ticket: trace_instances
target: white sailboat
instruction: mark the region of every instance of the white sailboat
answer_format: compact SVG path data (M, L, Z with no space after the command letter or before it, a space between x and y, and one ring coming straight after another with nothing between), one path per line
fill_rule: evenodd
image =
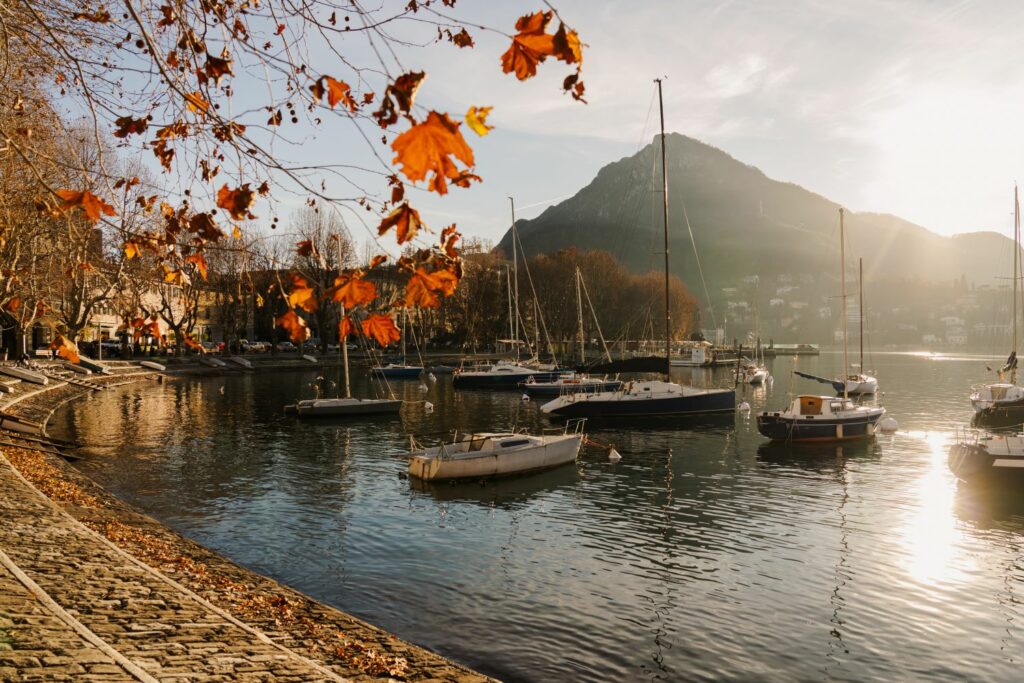
M1007 421L1018 423L1024 421L1024 388L1016 385L1018 316L1017 305L1019 283L1021 230L1020 225L1020 211L1018 189L1015 184L1014 191L1014 240L1015 245L1013 262L1012 349L1005 365L998 371L999 381L986 383L972 387L970 399L979 421ZM1003 380L1008 374L1009 382Z
M857 373L851 373L846 376L846 394L851 395L874 395L878 389L878 380L870 374L864 372L864 316L863 273L863 260L859 258L859 302L858 307L860 329L859 350L859 364Z

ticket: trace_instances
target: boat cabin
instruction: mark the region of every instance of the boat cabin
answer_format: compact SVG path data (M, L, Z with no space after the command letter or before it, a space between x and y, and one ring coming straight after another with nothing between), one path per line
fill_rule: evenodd
M790 411L801 416L812 416L833 415L838 413L855 409L855 404L847 399L826 396L802 395L795 399Z

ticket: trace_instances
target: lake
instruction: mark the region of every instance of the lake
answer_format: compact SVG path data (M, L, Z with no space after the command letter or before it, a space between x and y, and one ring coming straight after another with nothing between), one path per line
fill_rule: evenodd
M871 357L884 394L878 399L899 422L899 433L855 446L768 447L750 416L662 425L591 425L590 438L615 445L624 457L612 465L603 449L587 447L575 466L498 482L424 486L403 479L410 432L428 443L450 429L491 431L516 426L538 429L553 424L517 392L454 391L447 375L421 389L419 380L391 382L406 402L401 417L303 423L281 411L298 397L311 397L316 372L243 375L142 384L96 394L57 411L50 433L87 443L81 470L139 509L239 563L505 681L615 681L716 679L861 680L873 679L1020 680L1024 643L1020 597L1024 592L1024 495L959 485L946 468L946 451L954 428L970 421L969 386L991 377L985 357L891 353ZM770 360L774 384L740 393L757 409L784 407L791 393L818 393L827 387L790 376L793 368L822 375L837 371L842 356L825 352L821 356ZM678 370L674 378L697 383L728 384L728 370ZM369 382L359 373L353 391L364 396Z

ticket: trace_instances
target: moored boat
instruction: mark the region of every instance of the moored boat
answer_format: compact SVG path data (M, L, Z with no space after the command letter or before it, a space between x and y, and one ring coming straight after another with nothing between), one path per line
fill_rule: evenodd
M757 426L760 433L774 441L803 442L839 441L868 438L874 436L878 422L886 412L883 407L857 405L848 398L811 395L802 395L795 398L787 409L782 411L765 411L757 416Z
M340 398L310 399L301 400L291 406L286 406L286 412L293 412L302 417L339 417L371 414L398 413L402 405L402 400L395 399L354 398Z
M408 455L408 472L411 477L427 481L459 479L473 479L504 476L549 469L575 461L585 438L583 420L569 421L562 434L547 434L538 436L515 432L466 434L449 443L444 443L436 447L414 450Z
M371 373L377 376L392 379L411 379L418 378L424 371L423 367L403 364L390 363L383 366L376 366L371 369Z
M735 391L731 389L700 389L671 382L653 380L627 382L620 389L612 391L573 393L560 396L540 407L545 414L568 417L664 416L677 416L733 412L735 408Z
M548 396L557 396L570 393L610 391L618 389L622 384L621 380L591 377L585 374L579 375L574 373L561 376L549 381L538 381L532 376L518 385L529 397Z
M504 361L500 361L492 365L479 366L456 370L453 374L453 387L458 388L515 388L518 384L531 378L537 381L551 381L558 378L563 372L536 369L523 364Z
M1024 435L983 434L974 430L958 430L953 444L950 448L947 462L950 469L957 478L966 482L987 480L995 484L1004 480L1019 483L1024 476Z

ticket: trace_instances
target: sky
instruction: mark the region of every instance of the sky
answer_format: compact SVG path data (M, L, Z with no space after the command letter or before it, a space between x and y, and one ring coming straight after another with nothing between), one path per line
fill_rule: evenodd
M498 241L511 222L509 197L515 197L518 218L531 218L586 186L602 166L635 153L654 138L658 126L653 79L664 78L666 128L715 146L778 180L793 182L857 211L888 212L944 235L987 229L1012 234L1012 191L1024 153L1024 74L1020 58L1024 3L917 0L789 0L781 2L682 0L559 0L554 6L585 43L583 73L588 104L580 104L561 92L561 81L573 69L551 59L540 66L538 77L522 82L501 72L500 59L518 16L543 8L543 2L459 0L449 13L465 25L477 43L471 50L432 40L434 28L413 19L385 27L393 37L421 44L370 50L362 33L338 34L334 45L350 64L384 64L391 75L422 69L429 74L417 96L417 114L436 109L460 118L470 105L494 107L488 122L496 128L482 139L462 127L476 155L475 171L484 181L468 190L455 188L445 197L411 189L406 193L434 231L455 221L464 235ZM267 146L301 165L348 164L376 169L372 173L352 172L348 182L334 175L322 178L330 195L354 198L369 190L386 196L382 162L393 157L373 123L334 112L316 132L286 127L266 129ZM254 133L266 119L264 70L237 79L230 111L249 112ZM314 71L346 79L359 94L382 87L370 77L365 84L338 56L320 47L303 56ZM344 215L354 236L369 242L379 219L357 207ZM304 204L304 197L283 198L273 212L285 218ZM385 0L385 7L405 7L406 0Z
M892 213L945 235L978 230L1012 231L1012 193L1024 151L1020 129L1024 110L1024 71L1020 67L1020 27L1024 22L1024 4L1007 2L859 1L854 3L798 0L783 3L671 1L596 2L561 0L555 6L586 43L584 73L589 104L583 106L560 94L558 84L569 71L563 63L545 62L540 77L521 83L501 74L496 65L506 39L481 37L473 55L454 61L442 48L425 50L415 57L433 73L419 101L456 110L468 99L495 106L491 121L497 128L483 140L473 140L483 185L426 204L436 218L458 220L464 232L496 240L509 225L507 195L515 196L522 217L531 217L586 185L601 166L637 151L657 130L656 112L650 112L655 77L664 77L666 128L714 145L776 179L794 182L856 210ZM532 4L458 1L459 15L506 27Z

